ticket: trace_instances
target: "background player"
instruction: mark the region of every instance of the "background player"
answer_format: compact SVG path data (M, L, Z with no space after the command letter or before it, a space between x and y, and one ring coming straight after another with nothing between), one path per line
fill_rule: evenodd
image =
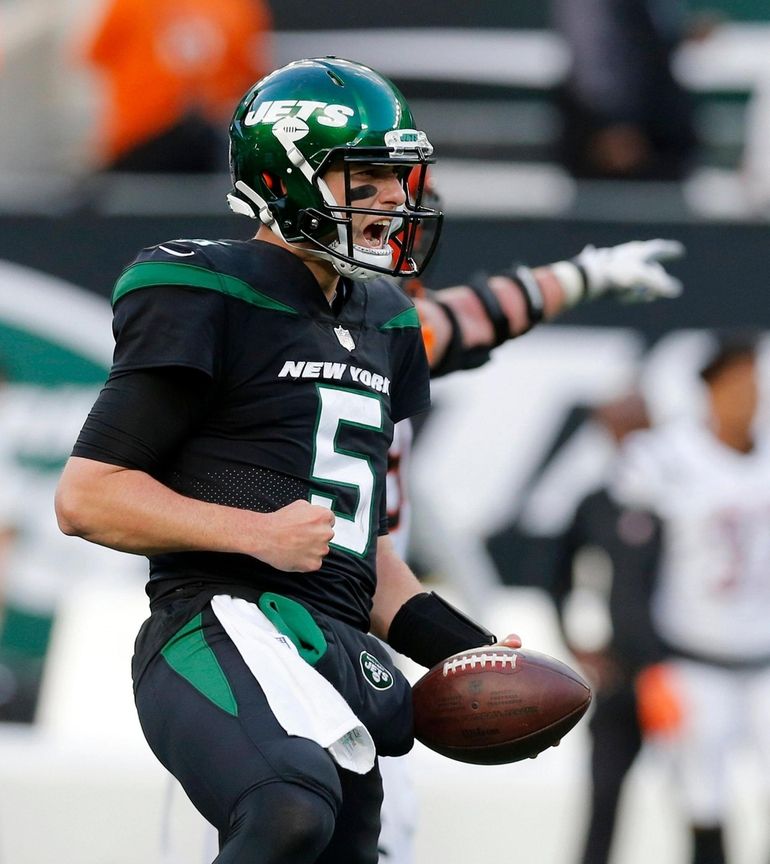
M723 864L725 857L723 830L728 804L728 773L736 745L751 740L761 761L764 787L770 776L770 743L768 717L770 705L770 593L770 455L766 441L757 437L758 369L755 337L728 334L718 342L699 375L705 385L702 417L683 419L630 436L624 449L615 494L632 504L652 510L663 523L663 543L652 610L657 633L673 659L668 664L669 690L679 695L681 722L670 744L677 779L693 834L694 864Z
M591 792L588 828L581 860L585 864L605 864L609 860L619 799L624 780L642 746L644 734L639 722L637 694L641 673L647 681L654 679L654 670L665 654L651 622L650 599L654 588L662 539L661 522L654 514L624 505L612 495L606 481L580 501L567 531L559 539L554 557L552 589L564 638L591 683L593 694L591 722ZM604 430L615 451L632 431L649 427L650 421L644 400L637 390L600 406L593 412L593 420ZM587 641L584 621L575 619L575 607L570 603L580 597L598 602L609 623L606 641L598 641L594 632Z
M650 301L660 297L676 297L682 286L659 262L682 255L683 247L675 241L657 239L648 241L635 241L608 248L588 247L574 259L530 269L521 265L501 274L479 274L467 284L431 292L417 279L405 280L405 289L412 295L421 320L432 377L480 366L489 360L492 349L527 332L540 321L549 320L576 303L609 294L623 300L634 299ZM417 804L408 759L381 759L385 795L382 813L380 861L410 864L414 859L413 842L416 825ZM407 555L409 531L408 469L413 435L410 420L397 423L389 456L387 504L390 538L403 557ZM425 196L436 207L439 198L429 175Z

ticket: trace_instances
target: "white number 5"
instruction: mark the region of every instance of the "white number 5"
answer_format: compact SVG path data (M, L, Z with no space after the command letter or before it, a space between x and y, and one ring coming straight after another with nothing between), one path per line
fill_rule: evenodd
M309 502L333 509L336 517L334 538L330 545L364 557L368 549L375 507L374 497L375 473L368 457L362 454L341 449L337 444L337 435L342 424L380 431L382 427L382 406L379 398L354 391L319 385L317 389L320 404L314 439L314 449L310 480L317 480L357 490L357 501L354 514L350 516L335 509L335 498L318 493L311 494Z

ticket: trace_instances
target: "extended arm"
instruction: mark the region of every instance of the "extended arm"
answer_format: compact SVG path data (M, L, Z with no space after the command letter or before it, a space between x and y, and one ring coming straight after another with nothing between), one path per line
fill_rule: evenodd
M530 270L526 267L514 268L508 273L493 275L480 274L469 284L445 289L414 299L428 337L427 344L432 371L436 375L480 365L488 358L488 351L505 341L523 334L541 320L549 320L580 302L610 293L625 301L648 301L663 297L675 297L681 293L681 283L667 272L660 262L681 256L684 250L678 241L657 240L635 241L608 248L587 247L571 261L563 261Z

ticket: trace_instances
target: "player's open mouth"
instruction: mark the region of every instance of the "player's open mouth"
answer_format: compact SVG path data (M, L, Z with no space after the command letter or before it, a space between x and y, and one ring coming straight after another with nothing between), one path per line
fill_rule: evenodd
M365 245L371 248L382 248L386 241L391 220L385 219L370 224L365 227L362 232L365 241Z

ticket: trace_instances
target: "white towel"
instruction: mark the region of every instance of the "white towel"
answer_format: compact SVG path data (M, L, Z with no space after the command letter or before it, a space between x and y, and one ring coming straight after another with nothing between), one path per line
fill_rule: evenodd
M279 723L288 734L313 740L327 750L340 767L362 775L374 767L376 748L369 732L337 690L300 656L293 642L271 623L256 604L226 595L217 595L210 601L213 611L265 693L269 705Z

